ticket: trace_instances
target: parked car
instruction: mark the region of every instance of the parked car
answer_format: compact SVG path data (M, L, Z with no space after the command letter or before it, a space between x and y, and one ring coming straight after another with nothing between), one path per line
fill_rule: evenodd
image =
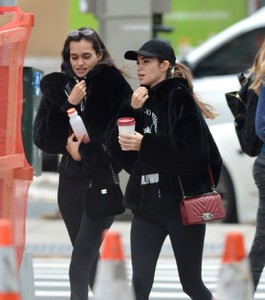
M203 101L212 104L219 115L214 121L208 121L209 126L219 148L223 158L224 165L220 182L217 189L222 195L226 211L226 217L225 222L232 223L236 222L245 223L255 222L258 202L258 192L253 180L252 171L254 159L242 153L235 131L233 121L233 117L229 109L225 99L225 93L239 89L239 83L237 79L237 74L248 69L251 65L254 57L265 37L265 8L263 8L247 18L235 24L211 38L193 50L185 56L180 58L180 61L190 67L194 76L194 87L195 91Z

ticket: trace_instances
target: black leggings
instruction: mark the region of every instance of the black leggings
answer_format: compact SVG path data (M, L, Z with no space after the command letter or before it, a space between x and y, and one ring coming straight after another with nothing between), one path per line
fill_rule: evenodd
M194 300L212 300L212 293L207 289L202 280L201 273L202 255L205 232L205 225L184 226L181 219L173 219L153 222L136 216L134 216L131 229L131 249L133 273L133 285L135 290L136 300L148 300L153 284L157 261L163 244L168 234L169 235L177 265L180 280L184 292Z
M69 272L71 291L71 300L88 300L88 284L92 289L94 283L99 251L102 241L102 232L111 226L114 220L114 217L87 217L84 211L84 201L88 184L86 180L74 180L61 177L60 176L58 192L58 204L70 238L73 248L71 259Z
M254 286L254 291L256 291L265 265L265 155L261 152L256 159L253 168L253 175L255 180L255 184L257 185L259 193L259 204L257 214L257 219L255 236L253 241L249 255L250 263L252 274Z

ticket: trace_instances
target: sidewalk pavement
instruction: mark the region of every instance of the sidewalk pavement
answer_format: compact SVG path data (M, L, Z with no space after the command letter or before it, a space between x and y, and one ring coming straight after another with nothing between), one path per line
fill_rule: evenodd
M34 216L33 218L27 218L26 223L26 250L31 251L33 256L63 256L70 257L72 249L68 235L64 224L62 220L47 220L43 219L38 216ZM239 232L243 234L245 242L245 248L248 253L255 233L255 225L249 224L227 224L217 223L215 224L207 224L204 251L204 257L212 257L216 258L221 257L226 236L230 232ZM29 192L29 202L33 202L37 200L38 201L56 202L56 190L58 182L58 174L55 173L51 174L44 173L44 175L34 179ZM116 220L110 230L115 230L119 232L124 250L126 256L130 256L130 221L126 221ZM174 256L173 255L169 239L166 239L160 255L165 258Z
M26 223L26 249L32 252L33 256L70 256L72 249L66 229L62 220L29 219ZM204 249L204 257L213 258L221 257L223 249L224 242L227 234L234 231L242 233L245 241L245 248L247 252L249 250L253 239L255 227L254 225L207 224L207 228ZM110 230L114 230L120 233L121 239L125 254L128 258L130 255L130 221L115 221ZM165 258L173 256L169 239L166 239L160 255Z

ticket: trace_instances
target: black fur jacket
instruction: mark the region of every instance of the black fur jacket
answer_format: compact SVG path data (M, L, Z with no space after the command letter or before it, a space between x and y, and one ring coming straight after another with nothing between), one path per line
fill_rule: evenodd
M211 186L208 171L210 165L216 186L218 182L222 166L222 158L203 116L188 89L186 80L181 78L172 78L161 82L149 90L149 98L142 109L133 109L129 103L120 110L119 117L130 116L136 118L136 130L142 134L143 138L140 151L122 151L117 140L117 128L112 135L110 141L111 154L130 175L125 194L124 204L127 208L131 208L135 214L156 218L171 217L179 216L179 201L183 198L179 182L180 178L185 194L189 196L211 191Z
M67 94L69 94L75 82L75 78L70 71L65 73L53 73L44 77L41 82L42 99L34 123L34 142L40 149L48 153L55 154L62 154L62 158L60 163L58 172L64 176L73 177L97 177L103 180L110 176L109 157L105 152L102 145L115 123L117 114L123 102L131 98L132 91L129 85L121 73L116 68L109 66L99 65L89 72L85 78L87 85L87 95L82 104L83 108L81 110L81 104L77 106L70 105ZM73 160L66 150L67 139L71 131L67 111L71 107L75 107L82 118L89 134L91 141L87 144L81 143L79 150L82 157L82 162L77 162ZM113 161L112 164L116 174L121 170Z

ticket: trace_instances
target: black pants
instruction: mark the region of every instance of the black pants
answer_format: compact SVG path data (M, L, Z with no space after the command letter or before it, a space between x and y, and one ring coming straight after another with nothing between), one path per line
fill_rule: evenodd
M84 201L88 184L87 180L76 180L60 177L58 192L58 204L70 238L73 248L69 272L71 292L71 300L88 300L88 285L92 289L94 284L96 268L99 255L99 251L102 241L102 235L103 231L111 226L114 220L114 217L87 217L84 210Z
M265 265L265 155L261 153L256 159L253 168L253 174L255 182L259 192L259 204L257 214L256 230L254 239L251 248L249 255L250 262L253 279L254 287L254 291L256 291L262 273Z
M163 244L168 234L169 235L177 265L180 280L184 292L189 295L192 300L212 300L212 293L206 288L202 280L201 273L202 255L205 232L205 225L184 226L181 219L173 219L162 221L153 222L136 216L135 215L132 222L131 235L131 247L133 274L132 278L136 296L136 300L148 300L153 283L157 261Z

